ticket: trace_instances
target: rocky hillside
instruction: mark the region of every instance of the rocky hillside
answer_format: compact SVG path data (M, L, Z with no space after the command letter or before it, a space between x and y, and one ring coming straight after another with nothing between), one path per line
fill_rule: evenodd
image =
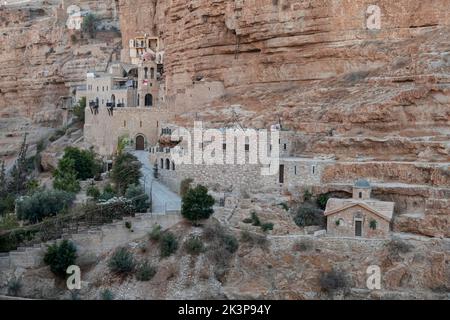
M36 140L47 133L49 127L56 127L62 124L61 97L71 95L70 86L80 83L84 80L86 70L102 63L107 63L120 42L120 34L114 30L114 25L118 25L114 0L97 1L82 0L70 2L78 5L83 9L96 14L100 20L100 30L94 40L81 33L68 30L66 24L68 16L64 2L54 1L29 1L23 4L0 6L0 144L1 156L13 155L25 131L30 133L30 139Z

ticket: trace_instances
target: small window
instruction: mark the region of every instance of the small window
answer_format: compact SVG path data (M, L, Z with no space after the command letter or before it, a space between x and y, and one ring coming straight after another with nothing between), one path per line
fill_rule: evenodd
M294 174L297 175L297 166L294 166Z
M284 147L283 147L286 152L287 149L287 144L284 144Z
M140 121L140 126L142 129L142 121Z
M316 168L314 164L312 167L312 173L315 174L316 172Z
M362 199L362 192L359 192L359 198Z
M249 144L245 144L245 150L247 153L250 149L250 145Z
M124 120L124 127L126 127L126 120Z
M225 142L223 145L223 150L226 150L227 149L227 145Z

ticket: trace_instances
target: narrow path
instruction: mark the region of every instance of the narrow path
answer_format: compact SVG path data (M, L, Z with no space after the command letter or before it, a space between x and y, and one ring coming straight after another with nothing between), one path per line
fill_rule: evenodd
M181 198L167 187L160 182L154 178L153 171L153 166L150 162L149 153L145 151L132 151L132 154L136 156L142 164L142 169L141 169L143 176L141 179L141 183L145 188L146 193L150 195L152 200L152 212L157 213L164 213L168 211L181 211Z

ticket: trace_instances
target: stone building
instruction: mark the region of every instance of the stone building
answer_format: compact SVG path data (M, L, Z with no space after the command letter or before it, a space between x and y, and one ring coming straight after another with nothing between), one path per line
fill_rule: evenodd
M353 197L350 199L337 199L335 198L329 199L324 213L327 219L327 234L331 236L346 237L379 238L385 238L389 236L390 228L390 224L392 219L394 207L394 203L381 201L371 198L371 185L367 180L361 179L354 184L353 191Z
M143 150L157 143L161 124L172 117L171 113L163 106L165 91L162 60L159 50L159 39L145 36L131 40L130 58L133 64L128 64L121 62L110 63L106 71L88 71L85 89L77 90L77 100L86 97L87 104L85 122L85 140L93 145L97 152L105 156L110 156L116 151L119 138L128 138L137 150Z

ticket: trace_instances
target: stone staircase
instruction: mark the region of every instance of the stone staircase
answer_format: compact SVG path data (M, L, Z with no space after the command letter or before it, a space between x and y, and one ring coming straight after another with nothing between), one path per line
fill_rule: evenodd
M76 245L78 257L89 254L99 256L116 248L145 237L154 225L159 224L164 230L171 227L181 221L181 216L173 214L161 214L143 213L141 214L136 214L135 217L126 217L122 220L114 220L113 223L91 228L84 226L78 233L70 234L68 230L64 230L65 232L60 239L50 241L28 247L20 247L16 250L8 253L0 253L0 269L3 273L4 270L20 268L35 268L43 265L43 257L48 246L56 243L60 243L64 240L70 240ZM126 228L127 222L129 222L132 227Z

